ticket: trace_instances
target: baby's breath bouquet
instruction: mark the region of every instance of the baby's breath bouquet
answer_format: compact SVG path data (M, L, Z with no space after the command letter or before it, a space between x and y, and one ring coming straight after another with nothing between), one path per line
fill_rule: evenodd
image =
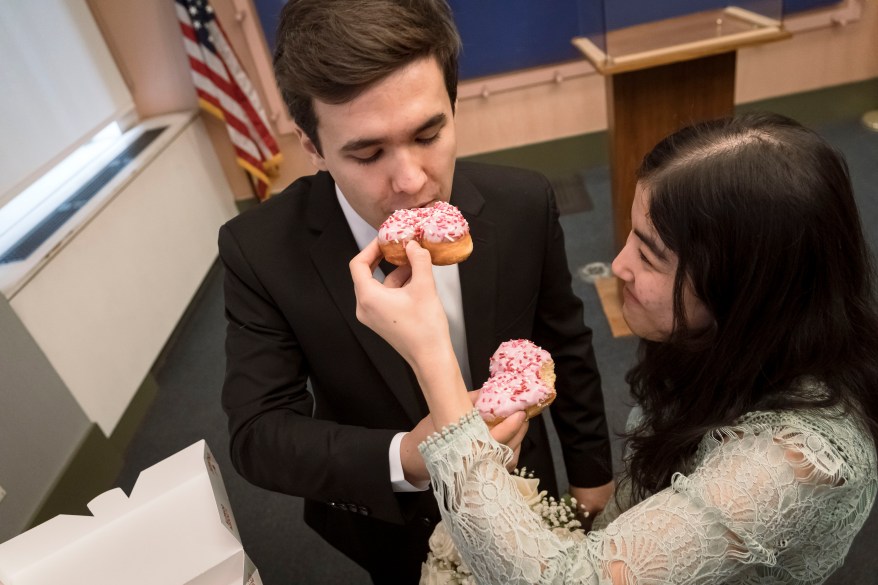
M439 522L429 540L430 551L422 567L419 585L476 585L475 578L459 554L444 523ZM545 490L539 491L539 479L522 467L511 474L520 493L532 510L538 514L545 526L554 531L581 531L581 523L576 518L575 512L577 504L575 498L566 495L559 501L549 496Z

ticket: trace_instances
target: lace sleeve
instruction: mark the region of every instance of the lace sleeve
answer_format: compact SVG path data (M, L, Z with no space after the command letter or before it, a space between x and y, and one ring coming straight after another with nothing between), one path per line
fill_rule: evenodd
M520 498L503 464L510 459L510 450L494 441L477 415L472 413L420 446L430 471L441 512L458 549L480 583L608 583L612 572L615 583L714 583L744 581L751 583L819 583L841 562L852 539L867 516L875 496L874 447L870 444L872 469L863 475L845 466L843 458L816 434L773 429L757 431L742 426L717 432L691 475L676 474L670 487L621 514L603 530L592 531L586 541L549 531Z
M567 531L555 533L543 526L538 516L524 503L505 466L512 456L509 448L494 441L477 411L473 411L455 425L450 425L421 444L420 448L433 481L433 487L443 520L448 528L456 547L479 583L546 583L597 582L590 568L578 572L575 579L566 579L568 572L584 549L584 537Z

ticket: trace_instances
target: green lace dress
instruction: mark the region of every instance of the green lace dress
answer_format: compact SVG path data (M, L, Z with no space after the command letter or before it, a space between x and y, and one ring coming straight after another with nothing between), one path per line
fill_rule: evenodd
M627 583L640 585L674 583L806 584L821 583L841 564L855 536L869 515L878 487L875 445L870 435L857 421L834 412L813 410L790 413L752 411L733 425L706 435L684 473L676 473L669 488L623 510L613 500L589 534L548 531L519 496L505 467L512 451L494 441L475 410L421 444L443 518L460 553L479 583L609 583L607 564L621 560Z

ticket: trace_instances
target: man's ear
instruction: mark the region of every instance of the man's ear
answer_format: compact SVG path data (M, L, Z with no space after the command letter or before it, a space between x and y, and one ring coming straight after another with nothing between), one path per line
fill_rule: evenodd
M318 150L314 143L300 127L296 126L295 130L301 145L313 164L318 170L328 171L325 160Z

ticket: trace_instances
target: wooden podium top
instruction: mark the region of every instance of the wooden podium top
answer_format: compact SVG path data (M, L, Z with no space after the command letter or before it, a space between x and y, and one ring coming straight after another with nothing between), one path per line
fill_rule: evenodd
M790 38L792 34L784 29L781 22L738 7L727 7L634 26L607 32L605 41L606 51L586 37L576 37L572 41L601 74L608 75L674 63L736 50L741 47Z

